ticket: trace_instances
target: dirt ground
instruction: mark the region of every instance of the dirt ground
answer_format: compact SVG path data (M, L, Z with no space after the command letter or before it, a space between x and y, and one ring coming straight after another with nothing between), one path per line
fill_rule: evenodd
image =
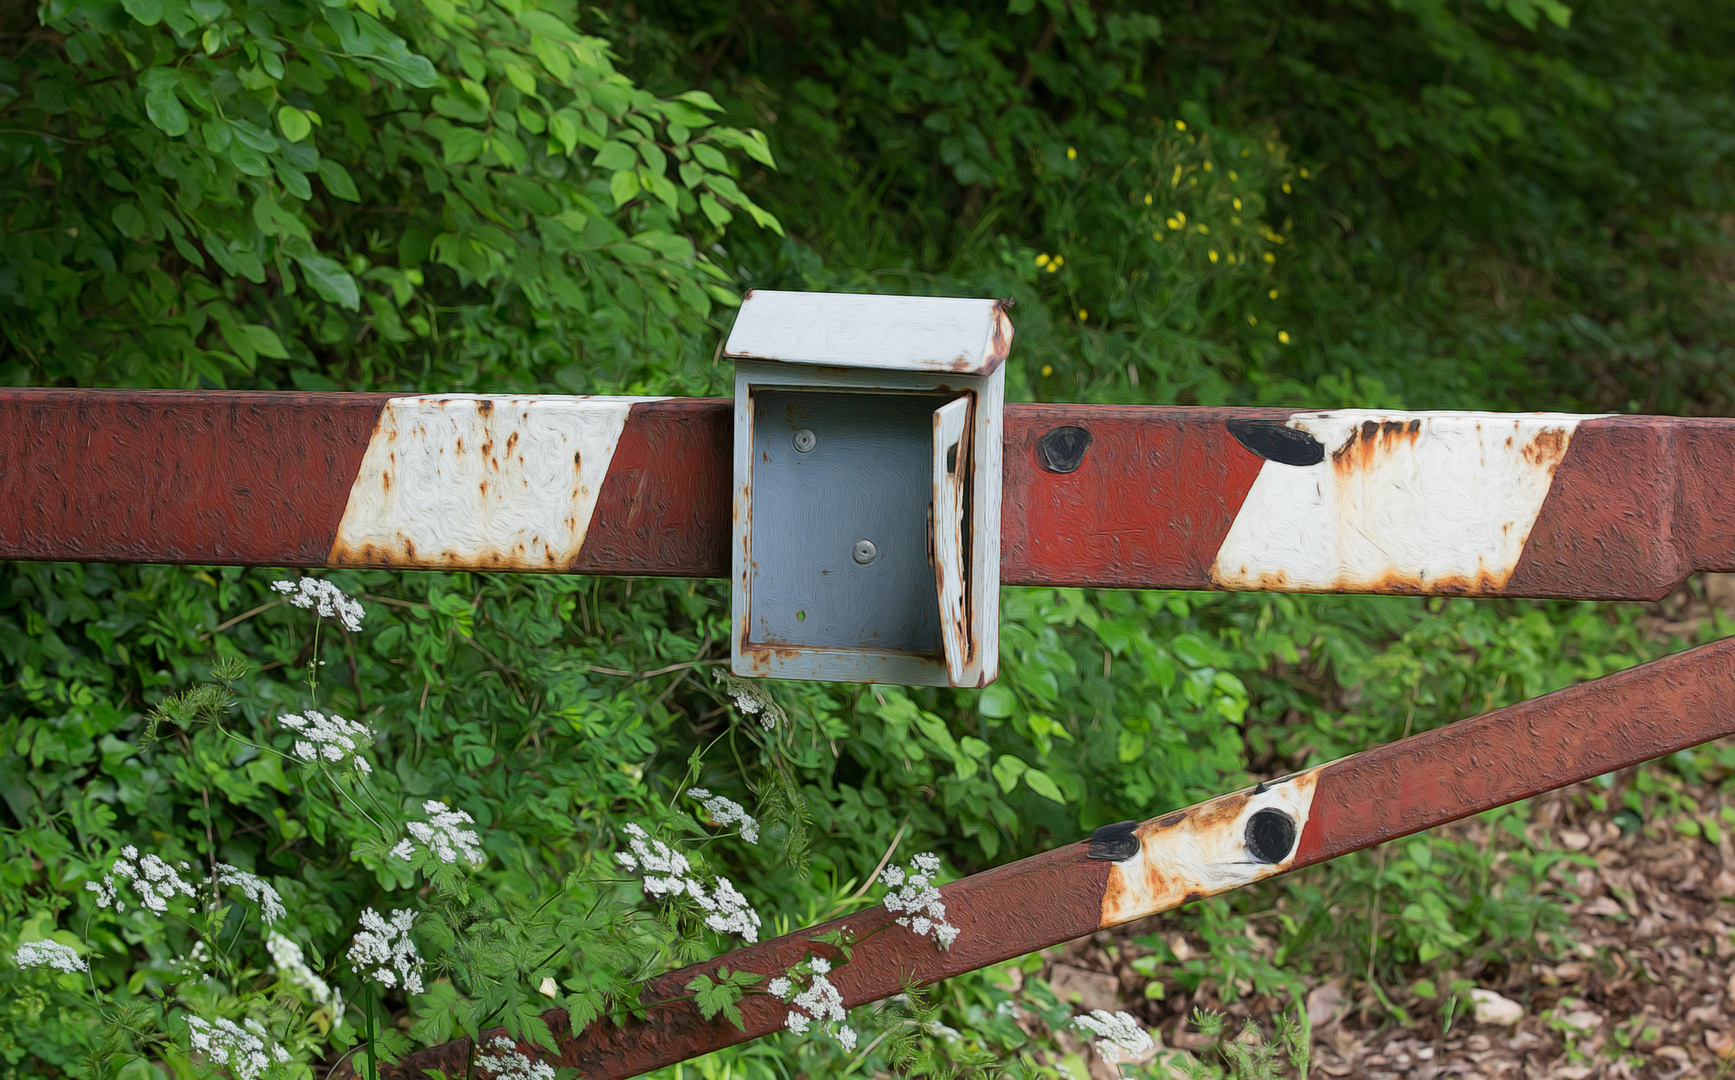
M1410 1029L1396 1025L1357 979L1340 976L1312 983L1305 1003L1313 1029L1311 1076L1422 1080L1461 1076L1467 1080L1581 1080L1591 1077L1643 1080L1735 1076L1735 848L1727 831L1715 843L1668 829L1665 840L1621 831L1609 814L1595 815L1580 790L1570 789L1535 801L1532 830L1546 833L1556 845L1591 856L1597 865L1555 871L1568 901L1577 957L1554 963L1521 963L1484 972L1477 985L1499 997L1486 999L1480 1017L1460 1014L1446 1033L1435 1016L1418 1016ZM1179 956L1204 952L1204 942L1165 932L1158 919L1056 949L1044 972L1057 994L1087 1008L1126 1009L1143 1019L1167 1051L1206 1052L1204 1041L1186 1022L1197 1005L1229 1014L1231 1034L1250 1016L1268 1030L1287 1002L1257 996L1225 1007L1205 983L1196 997L1174 991L1160 1001L1145 1000L1146 978L1131 967L1144 951L1131 939L1161 932ZM1117 1072L1064 1032L1060 1042L1086 1057L1094 1080L1110 1080ZM1735 802L1701 790L1700 816ZM1451 827L1470 833L1487 825L1474 821Z

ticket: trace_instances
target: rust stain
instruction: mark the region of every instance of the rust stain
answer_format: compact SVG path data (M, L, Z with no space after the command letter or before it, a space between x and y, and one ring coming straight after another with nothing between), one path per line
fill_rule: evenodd
M1388 456L1404 445L1413 446L1419 438L1421 421L1417 418L1412 420L1364 421L1343 444L1331 453L1334 468L1342 475L1372 468L1381 457Z
M1567 432L1560 428L1550 428L1540 431L1527 442L1522 451L1525 460L1533 465L1544 468L1552 475L1564 456L1568 439Z

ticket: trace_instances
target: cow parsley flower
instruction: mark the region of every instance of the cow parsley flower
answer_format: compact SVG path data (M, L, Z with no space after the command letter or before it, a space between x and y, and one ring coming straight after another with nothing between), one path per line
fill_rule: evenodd
M88 966L73 948L53 940L19 942L14 959L20 968L51 967L68 974L88 971Z
M778 999L788 1001L793 991L793 983L788 977L779 976L770 980L767 985L767 992Z
M487 858L481 848L479 833L461 827L473 823L473 819L464 811L449 808L438 800L429 800L423 803L423 811L429 815L429 822L408 822L405 829L439 862L450 865L462 858L473 866L482 866ZM416 847L406 838L392 850L391 854L406 861L411 860Z
M189 1014L186 1019L192 1049L205 1054L211 1063L226 1066L237 1080L257 1080L275 1065L287 1064L290 1060L288 1052L279 1044L270 1039L266 1030L257 1020L247 1019L240 1026L222 1017L212 1022Z
M940 869L939 858L930 852L913 856L908 870L894 865L886 867L880 879L885 886L897 891L886 896L883 902L887 910L898 916L896 922L918 936L931 936L940 950L949 949L959 934L959 928L946 921L946 909L939 889L931 884Z
M786 720L785 712L766 692L750 680L743 680L718 668L713 670L713 678L721 684L741 713L756 716L764 729L768 730L774 729L779 721Z
M349 631L359 632L365 611L362 605L329 581L307 577L294 580L282 580L271 583L273 589L286 595L288 604L305 609L314 609L320 617L337 617Z
M1072 1018L1071 1025L1099 1037L1093 1046L1098 1055L1111 1064L1140 1057L1154 1048L1154 1041L1134 1017L1123 1011L1117 1012L1098 1009Z
M214 872L208 880L217 886L227 885L237 887L251 900L260 906L263 919L269 926L286 914L279 895L271 885L255 875L225 863L216 863Z
M284 981L307 990L316 1002L330 1006L334 1015L341 1015L342 1007L340 994L308 966L298 943L274 930L267 935L266 946L277 972Z
M555 1070L545 1062L532 1059L518 1050L516 1045L509 1037L495 1036L493 1046L500 1053L477 1055L476 1064L494 1075L495 1080L554 1080Z
M750 943L756 942L761 919L729 880L719 875L709 890L694 873L687 858L661 841L651 837L637 823L628 823L623 827L629 838L629 851L615 853L616 860L629 870L644 873L643 886L647 894L659 898L686 895L703 911L706 925L717 932L738 934Z
M408 909L395 911L389 923L370 907L363 912L360 920L362 929L358 931L347 955L356 973L366 979L371 979L390 989L400 984L410 992L421 993L423 989L420 973L424 965L409 934L414 922L414 912Z
M756 844L759 836L759 823L741 805L726 797L714 794L703 788L689 788L686 794L700 803L706 812L717 825L725 827L733 823L739 823L741 838L751 844Z
M807 965L812 974L807 987L788 1000L792 1007L786 1016L785 1027L794 1034L805 1034L814 1024L823 1033L833 1038L847 1051L853 1051L857 1043L857 1032L843 1023L846 1017L841 993L828 978L831 964L822 957L814 956L808 959ZM785 979L772 982L773 992L778 997L776 983L781 980L784 992L791 988L790 980Z
M360 752L361 748L372 744L375 736L372 730L365 725L348 720L334 713L329 715L310 708L304 715L288 714L279 717L279 722L299 735L292 746L294 754L304 761L315 764L323 763L338 766L348 763L362 776L371 775L372 767Z
M125 911L125 902L120 899L117 879L123 879L130 883L145 908L157 914L165 913L170 900L178 894L193 898L196 888L180 877L177 869L153 854L141 855L135 846L127 845L100 882L87 882L86 889L97 894L99 908L113 907L117 911ZM191 871L191 865L182 860L178 865L180 870Z

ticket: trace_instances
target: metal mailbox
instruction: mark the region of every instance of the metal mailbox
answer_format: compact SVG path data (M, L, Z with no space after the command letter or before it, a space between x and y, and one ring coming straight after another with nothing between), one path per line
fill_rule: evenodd
M736 361L732 571L732 670L739 676L963 686L985 686L997 673L1003 382L1012 328L1002 301L757 290L747 294L723 352Z

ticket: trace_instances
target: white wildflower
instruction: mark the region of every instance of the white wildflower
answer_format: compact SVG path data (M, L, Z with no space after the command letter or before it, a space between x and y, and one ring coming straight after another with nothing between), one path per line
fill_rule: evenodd
M1093 1046L1099 1056L1112 1064L1140 1057L1154 1048L1154 1041L1134 1017L1123 1011L1117 1012L1098 1009L1073 1018L1071 1025L1099 1037Z
M686 857L663 842L652 837L636 822L624 825L630 851L614 853L616 860L629 870L644 873L643 886L647 894L658 898L686 895L703 911L705 924L717 932L738 934L750 943L756 942L761 920L745 898L726 877L718 876L709 890L693 871Z
M325 763L336 766L348 762L361 775L371 775L371 765L360 752L363 747L371 745L375 737L374 732L364 724L350 721L334 713L329 716L310 708L304 715L288 714L279 717L279 722L299 735L293 745L294 755L309 763Z
M481 848L479 833L461 826L473 824L473 820L466 812L449 808L438 800L429 800L423 803L423 810L431 819L427 822L408 822L405 829L435 858L443 864L455 864L461 857L473 866L482 866L487 858ZM415 847L407 838L394 848L391 854L406 861L410 861Z
M846 1052L853 1052L857 1044L857 1034L853 1029L846 1026L839 1026L833 1035Z
M841 994L827 976L830 970L829 961L817 956L808 958L807 965L813 972L810 984L790 1000L791 1009L786 1016L785 1027L794 1034L805 1034L813 1024L823 1033L835 1039L847 1051L853 1050L858 1039L855 1031L842 1023L846 1016ZM786 991L792 986L789 979L778 979L769 985L775 996L784 997L779 989Z
M756 844L759 836L759 823L739 804L724 796L715 795L703 788L689 788L685 794L700 802L706 812L717 825L724 827L739 822L741 838L751 844Z
M238 1025L224 1018L210 1021L189 1014L186 1019L192 1050L204 1053L210 1062L227 1067L236 1080L257 1080L275 1065L287 1064L291 1057L283 1047L270 1039L266 1030L258 1021L249 1019Z
M790 1011L786 1017L785 1025L788 1030L797 1035L805 1034L811 1022L810 1018L806 1014L796 1011Z
M503 1036L496 1036L492 1045L500 1053L477 1055L476 1065L494 1074L496 1080L554 1080L555 1070L545 1062L533 1060L518 1050L516 1044L510 1039Z
M898 916L896 922L918 936L931 936L940 950L949 949L959 934L959 928L946 921L946 910L939 889L931 883L940 870L940 860L932 852L914 855L907 871L895 865L887 867L880 876L881 884L896 891L886 896L883 902L887 910Z
M53 940L19 942L14 959L20 968L51 967L68 974L88 971L88 966L73 948Z
M99 907L125 911L125 903L120 899L117 878L128 881L144 907L159 915L166 912L169 901L179 894L192 898L195 894L194 886L182 879L176 869L154 854L141 855L135 846L127 845L100 883L88 882L85 889L97 893ZM191 870L191 865L183 861L177 864L181 870Z
M767 991L774 997L787 1001L793 992L793 982L787 977L779 976L770 980L767 985Z
M388 988L401 985L410 992L421 993L423 989L420 974L423 965L410 934L414 919L414 912L408 909L395 911L389 923L370 907L364 911L360 920L362 929L355 935L348 957L357 974L375 981Z
M779 721L786 720L786 716L781 707L762 689L750 680L743 680L718 668L713 670L713 678L721 683L739 711L748 715L756 715L763 728L767 730L774 729Z
M287 595L287 602L294 606L306 609L315 609L319 617L337 617L347 629L359 633L366 609L329 581L307 577L294 580L281 580L272 583L272 589Z
M255 875L225 863L216 863L214 872L208 880L216 886L227 885L237 887L251 900L260 906L263 919L269 925L286 914L279 895L271 885Z
M267 949L280 976L284 981L307 990L317 1003L331 1006L334 1015L342 1015L341 995L313 971L306 963L299 945L290 938L274 931L268 934L266 941Z

